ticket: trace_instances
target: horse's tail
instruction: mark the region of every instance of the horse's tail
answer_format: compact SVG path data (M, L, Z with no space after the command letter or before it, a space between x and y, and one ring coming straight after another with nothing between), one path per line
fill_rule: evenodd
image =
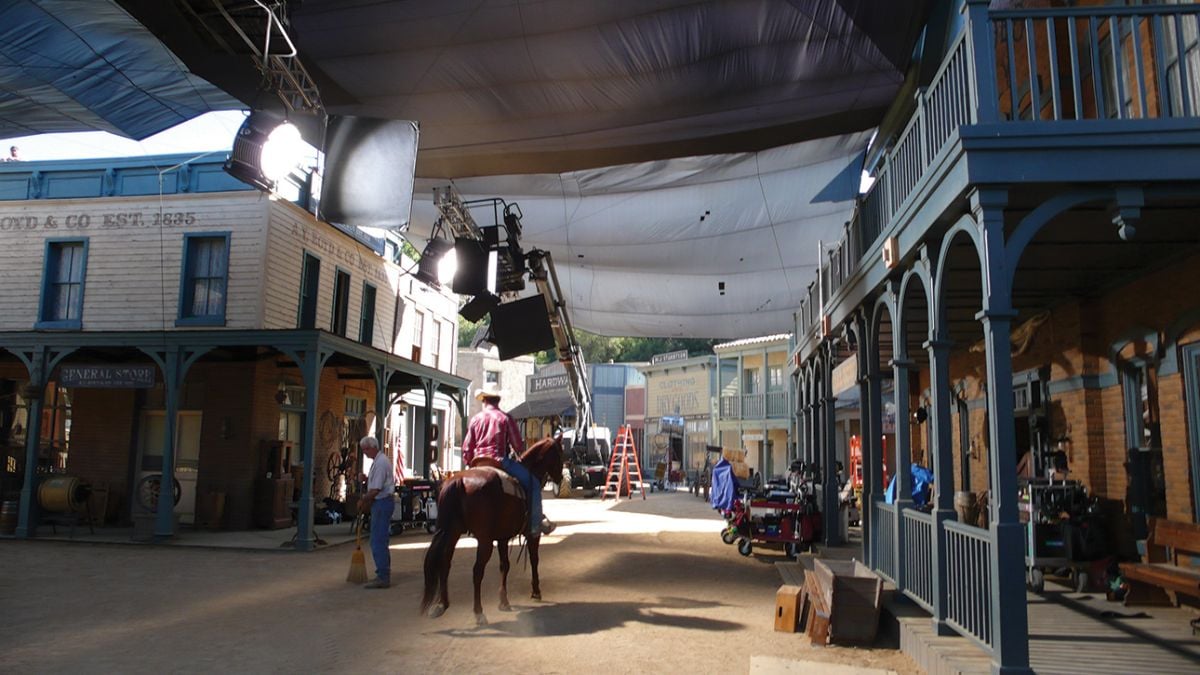
M424 559L424 573L425 583L420 612L425 613L429 608L438 590L438 571L445 564L449 548L454 545L450 532L453 527L453 519L463 512L464 487L461 479L453 479L445 485L438 497L438 513L435 532Z

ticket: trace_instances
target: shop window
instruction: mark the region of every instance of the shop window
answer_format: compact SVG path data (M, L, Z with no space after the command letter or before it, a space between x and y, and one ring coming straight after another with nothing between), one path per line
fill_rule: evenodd
M316 327L317 298L319 293L320 259L305 252L302 271L300 304L298 312L298 327L302 329L312 329Z
M331 332L340 336L345 336L347 330L350 284L350 275L339 268L335 273L333 292L333 302L331 316Z
M225 321L228 269L229 233L213 234L188 234L184 236L183 264L181 275L179 309L176 325L224 325Z
M51 328L80 329L86 269L88 239L69 240L47 240L46 245L41 297L37 328Z
M361 312L360 317L359 338L359 342L370 346L373 342L376 307L376 288L371 284L364 282L363 287Z
M60 473L66 471L69 454L71 430L72 400L70 391L51 381L45 390L43 397L37 471L41 473ZM14 401L9 439L9 443L16 448L23 448L27 442L29 425L29 400L24 396L22 391L13 393ZM16 461L11 465L15 472Z
M484 383L500 386L500 372L493 370L484 370Z
M1126 502L1131 513L1134 536L1140 539L1146 536L1146 516L1164 517L1166 513L1166 495L1160 431L1156 369L1141 360L1123 364L1121 368L1128 455L1125 464L1127 479Z
M1127 443L1128 447L1142 449L1161 448L1156 372L1144 363L1134 363L1123 366L1123 395L1125 404Z

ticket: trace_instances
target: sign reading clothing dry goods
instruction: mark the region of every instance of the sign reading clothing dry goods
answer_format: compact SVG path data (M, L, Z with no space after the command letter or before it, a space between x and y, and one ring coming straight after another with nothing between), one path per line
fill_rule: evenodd
M85 388L150 388L154 386L157 368L153 365L75 365L60 367L59 382L61 386Z

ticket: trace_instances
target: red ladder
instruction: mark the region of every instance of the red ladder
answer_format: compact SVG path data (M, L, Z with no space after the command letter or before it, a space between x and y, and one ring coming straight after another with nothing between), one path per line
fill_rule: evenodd
M620 427L616 443L611 456L604 492L602 494L602 500L612 496L619 500L621 493L622 485L626 488L628 497L632 498L633 489L640 489L644 500L646 497L645 488L633 435L632 428L628 425Z

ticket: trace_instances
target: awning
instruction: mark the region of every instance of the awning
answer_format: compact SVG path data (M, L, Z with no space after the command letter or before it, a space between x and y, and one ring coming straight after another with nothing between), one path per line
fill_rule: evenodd
M515 419L521 420L531 418L558 417L562 418L569 417L574 418L576 413L574 405L569 396L565 396L548 399L525 401L507 412Z

